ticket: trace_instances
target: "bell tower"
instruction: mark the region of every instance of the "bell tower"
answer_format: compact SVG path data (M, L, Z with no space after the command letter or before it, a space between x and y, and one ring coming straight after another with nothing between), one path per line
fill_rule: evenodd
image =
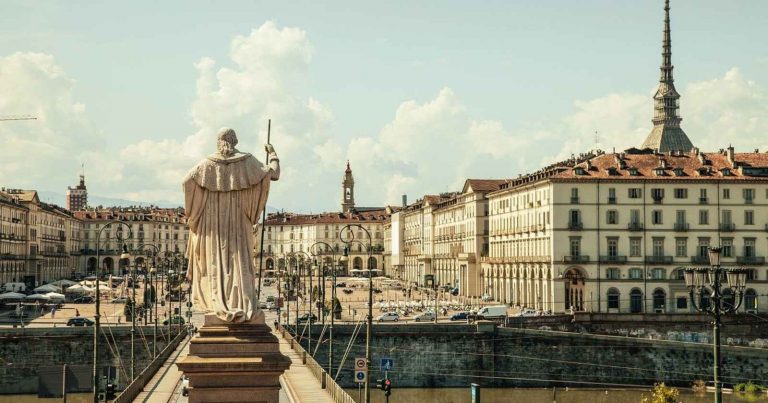
M349 162L348 160L345 172L342 183L342 212L347 213L354 209L354 181L351 168Z

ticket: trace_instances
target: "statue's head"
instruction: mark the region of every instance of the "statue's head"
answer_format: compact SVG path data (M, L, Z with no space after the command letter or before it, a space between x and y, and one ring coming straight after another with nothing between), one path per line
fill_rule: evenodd
M233 155L236 151L235 147L238 142L236 134L234 130L230 128L222 128L217 135L217 147L220 154L225 157L229 157Z

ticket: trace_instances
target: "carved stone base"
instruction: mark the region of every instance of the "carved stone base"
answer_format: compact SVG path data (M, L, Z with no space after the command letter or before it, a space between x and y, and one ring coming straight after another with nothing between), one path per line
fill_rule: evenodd
M235 402L253 402L278 403L280 386L279 378L290 366L291 360L279 352L279 342L264 322L263 313L249 322L241 324L229 324L220 320L214 315L206 315L204 324L199 330L199 334L190 341L189 355L177 364L179 368L189 379L189 403L216 402L226 403Z

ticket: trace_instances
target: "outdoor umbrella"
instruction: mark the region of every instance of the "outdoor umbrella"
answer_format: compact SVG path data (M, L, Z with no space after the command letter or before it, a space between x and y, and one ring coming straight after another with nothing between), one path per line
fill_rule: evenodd
M57 292L61 292L61 288L52 284L48 284L37 287L32 291L34 291L38 293Z
M36 300L41 301L47 301L51 299L47 296L42 294L33 294L28 296L27 296L23 299L28 300L32 300L32 301Z
M57 293L53 292L50 292L44 295L48 297L52 300L58 300L62 301L65 300L65 296L62 294Z
M0 300L22 300L26 297L24 296L26 295L18 293L14 292L8 292L6 293L0 294Z
M53 284L61 287L74 285L78 283L77 282L70 280L65 279L61 279L50 284Z

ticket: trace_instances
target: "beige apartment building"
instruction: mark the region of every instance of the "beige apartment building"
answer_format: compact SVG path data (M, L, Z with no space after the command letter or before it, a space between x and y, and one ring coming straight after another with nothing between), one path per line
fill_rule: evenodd
M104 272L117 275L127 272L126 262L120 263L119 257L123 243L131 254L127 265L131 266L145 262L145 255L154 253L156 249L151 246L145 246L142 250L142 245L155 245L161 256L174 255L185 256L189 234L184 208L135 207L114 207L110 208L91 208L73 213L82 223L82 231L80 267L84 267L88 274L94 274L98 266ZM99 259L96 258L97 238L100 231L102 235L98 239ZM115 221L121 221L130 226L116 224Z
M28 233L29 209L21 204L16 196L8 193L3 189L0 193L0 284L11 282L21 282L25 275L28 256Z

